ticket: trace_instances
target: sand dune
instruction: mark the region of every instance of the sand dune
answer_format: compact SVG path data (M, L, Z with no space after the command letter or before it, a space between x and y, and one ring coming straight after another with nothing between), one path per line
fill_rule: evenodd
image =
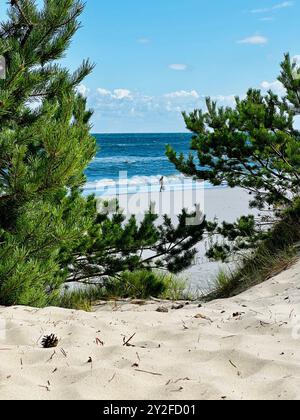
M172 304L167 304L169 313L160 313L156 311L159 304L155 302L140 306L124 303L99 306L94 313L88 313L52 308L39 310L22 307L0 308L0 399L191 399L298 399L300 395L300 354L299 350L300 330L300 262L289 270L235 298L204 304L202 308L194 304L185 305L183 309L171 309ZM40 343L42 334L55 333L60 339L59 346L54 350L42 349ZM135 334L126 347L122 344L128 339Z

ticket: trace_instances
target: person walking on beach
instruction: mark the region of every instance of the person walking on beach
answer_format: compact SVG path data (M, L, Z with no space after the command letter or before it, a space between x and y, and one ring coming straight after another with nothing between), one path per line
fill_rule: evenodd
M159 183L160 181L160 193L164 191L164 177L163 176L161 177Z

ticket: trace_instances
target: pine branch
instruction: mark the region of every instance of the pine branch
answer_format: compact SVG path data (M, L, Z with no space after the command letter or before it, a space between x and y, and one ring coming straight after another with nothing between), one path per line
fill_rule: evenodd
M66 20L58 25L54 25L54 26L48 29L48 30L40 40L39 43L41 46L44 42L51 34L56 32L62 28L65 27L75 20L82 11L82 7L78 6L70 17Z
M33 25L30 21L26 16L22 8L19 3L19 0L10 0L10 3L12 7L16 7L19 13L28 27L29 28L33 26Z

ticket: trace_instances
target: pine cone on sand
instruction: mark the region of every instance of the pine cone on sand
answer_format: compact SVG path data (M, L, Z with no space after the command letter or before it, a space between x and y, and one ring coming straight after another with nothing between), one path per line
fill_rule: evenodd
M57 347L58 343L58 338L53 334L49 335L47 335L43 337L41 344L42 344L43 348L52 348Z

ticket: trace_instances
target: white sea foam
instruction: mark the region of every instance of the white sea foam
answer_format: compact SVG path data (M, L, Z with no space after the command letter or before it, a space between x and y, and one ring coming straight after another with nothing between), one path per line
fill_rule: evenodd
M89 194L93 193L99 196L106 195L128 194L132 194L140 192L154 192L160 190L160 179L162 175L157 175L155 176L134 176L130 178L110 179L102 179L86 183L84 189L85 193ZM166 177L164 177L164 183L165 191L175 191L191 189L203 188L203 183L184 176L179 174ZM204 182L204 188L212 188L211 184Z
M160 142L158 141L154 141L151 143L123 143L113 144L113 147L127 147L125 148L132 147L139 147L143 146L143 147L147 146L151 146L150 147Z
M126 156L122 157L98 157L94 158L93 162L100 163L122 164L129 164L150 162L161 161L166 161L169 159L166 157L147 157L129 156Z

